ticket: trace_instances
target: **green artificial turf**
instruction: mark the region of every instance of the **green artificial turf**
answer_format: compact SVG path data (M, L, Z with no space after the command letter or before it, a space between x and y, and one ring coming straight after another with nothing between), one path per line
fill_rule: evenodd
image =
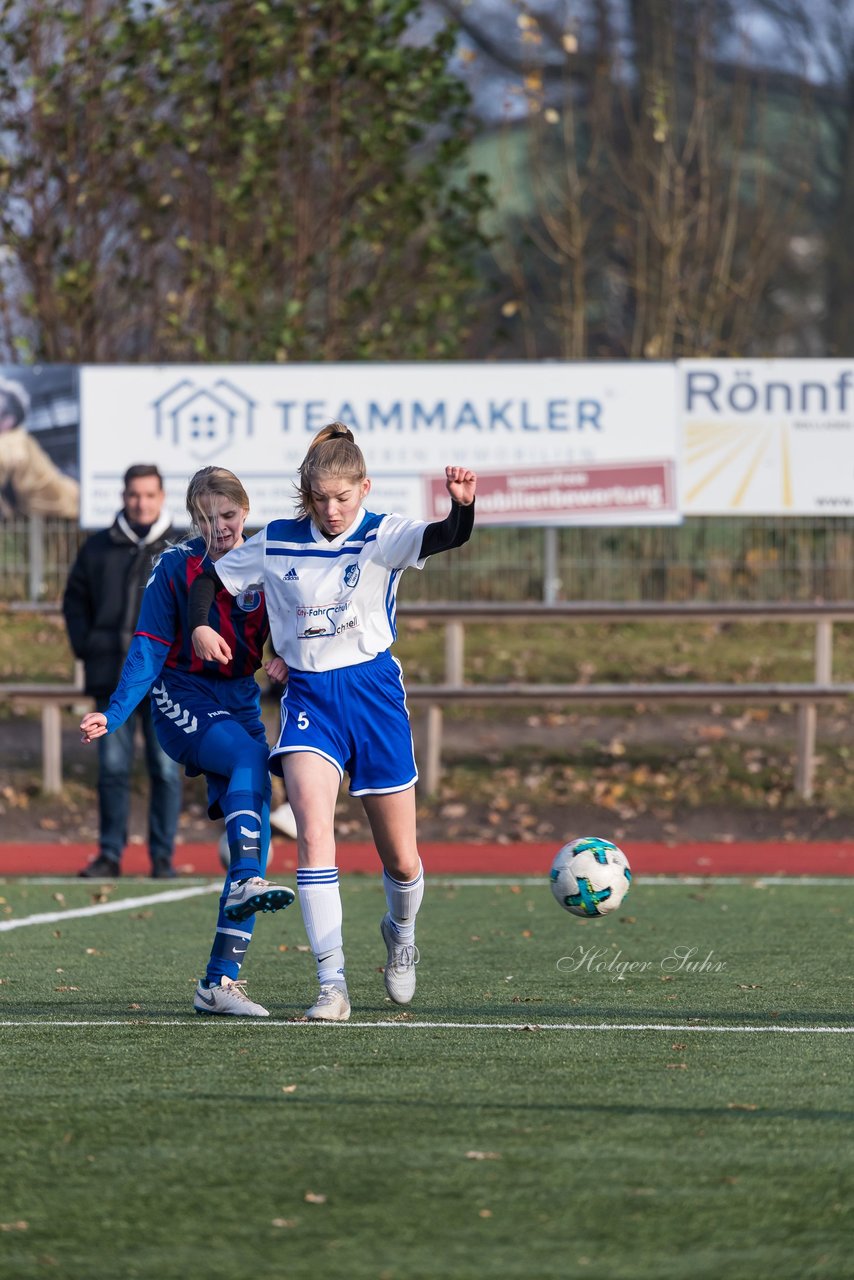
M3 1072L0 1274L13 1278L325 1278L329 1280L584 1276L610 1279L850 1277L854 1119L850 1064L854 1040L853 883L634 884L617 918L580 922L559 910L546 883L430 884L418 927L422 958L416 1002L404 1010L385 1000L378 923L384 907L378 880L353 876L343 887L352 1023L334 1027L293 1023L316 992L298 908L259 920L245 971L251 996L271 1009L271 1020L201 1019L191 1012L193 984L203 968L214 920L216 894L0 931L0 1013ZM92 885L0 883L0 923L91 904ZM161 886L120 884L109 901L159 894Z

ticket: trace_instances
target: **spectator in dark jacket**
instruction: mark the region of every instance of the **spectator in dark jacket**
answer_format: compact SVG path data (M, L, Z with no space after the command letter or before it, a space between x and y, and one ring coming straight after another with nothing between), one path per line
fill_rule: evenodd
M63 599L63 612L72 650L85 664L85 692L94 698L98 711L104 711L118 680L134 631L144 589L155 560L167 546L182 539L164 508L165 494L157 466L142 464L130 467L124 477L123 507L110 527L93 534L84 542L70 571ZM181 769L161 748L153 730L148 699L143 699L136 712L118 731L99 740L99 769L98 784L100 835L98 855L79 875L88 878L118 877L127 837L136 723L142 726L150 784L148 837L153 877L173 877L172 857L181 801Z

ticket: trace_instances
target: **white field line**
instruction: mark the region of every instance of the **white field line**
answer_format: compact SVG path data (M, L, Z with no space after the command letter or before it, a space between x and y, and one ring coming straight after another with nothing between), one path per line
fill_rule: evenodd
M221 884L208 884L176 889L77 908L41 913L17 919L8 919L0 920L0 932L33 925L52 924L75 918L88 917L145 907L155 904L169 903L197 896L221 891Z
M38 1020L0 1021L0 1028L84 1028L108 1026L123 1027L198 1027L218 1022L220 1026L239 1026L242 1032L255 1027L298 1029L321 1026L326 1027L396 1030L444 1030L533 1032L640 1032L750 1034L802 1034L813 1035L854 1034L854 1026L784 1025L722 1025L639 1023L590 1024L580 1023L525 1023L410 1021L351 1021L344 1024L326 1023L312 1023L302 1020L190 1018L164 1019Z

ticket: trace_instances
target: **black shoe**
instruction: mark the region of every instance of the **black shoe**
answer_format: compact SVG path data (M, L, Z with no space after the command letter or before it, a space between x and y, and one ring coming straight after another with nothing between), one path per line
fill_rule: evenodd
M121 870L119 863L103 855L99 855L78 873L79 877L100 879L121 877Z
M152 866L151 878L155 879L168 878L176 878L176 873L171 864L164 862L157 862Z

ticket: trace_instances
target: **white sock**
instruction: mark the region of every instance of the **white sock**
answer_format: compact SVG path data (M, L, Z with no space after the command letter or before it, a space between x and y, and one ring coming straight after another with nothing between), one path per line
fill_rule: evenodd
M337 867L297 869L297 890L309 944L316 959L318 978L321 984L332 982L343 984L345 980L342 923L343 917L339 885L339 875Z
M401 942L413 943L415 934L415 920L424 895L424 879L423 868L419 863L419 872L414 879L404 882L395 879L384 869L383 880L389 915Z

